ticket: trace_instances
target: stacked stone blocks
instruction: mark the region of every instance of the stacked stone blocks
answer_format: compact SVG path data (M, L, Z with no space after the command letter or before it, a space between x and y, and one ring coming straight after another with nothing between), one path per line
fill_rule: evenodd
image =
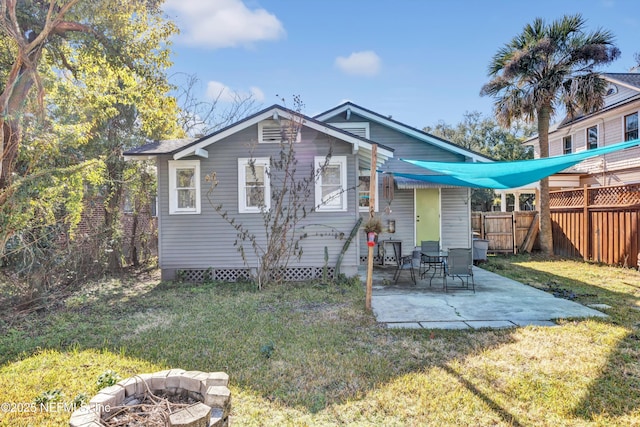
M99 427L101 419L105 419L113 408L142 401L145 393L149 392L156 394L162 392L171 396L187 396L199 402L170 414L170 427L227 427L229 423L229 416L231 409L231 394L228 388L229 376L223 372L215 372L187 371L180 369L172 369L149 374L140 374L121 381L113 386L102 389L99 393L90 400L89 404L73 412L69 423L70 427Z

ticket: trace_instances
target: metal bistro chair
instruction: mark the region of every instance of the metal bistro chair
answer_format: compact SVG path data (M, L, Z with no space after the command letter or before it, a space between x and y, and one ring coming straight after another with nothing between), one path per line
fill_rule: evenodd
M423 254L425 253L438 253L440 250L440 245L439 241L421 241L421 251L423 255L421 255L419 272L421 278L425 276L427 272L431 270L432 268L436 269L442 267L442 261L437 257L435 258Z
M450 248L448 251L448 258L444 282L445 292L448 290L447 277L451 277L453 279L456 277L461 280L461 288L469 289L470 284L473 291L475 294L475 284L473 274L473 265L472 248Z
M394 254L397 265L396 270L394 274L394 285L397 284L400 275L403 270L409 270L414 285L416 285L416 281L414 269L413 259L413 255L402 256L400 252L401 252L401 245L398 243L393 243Z

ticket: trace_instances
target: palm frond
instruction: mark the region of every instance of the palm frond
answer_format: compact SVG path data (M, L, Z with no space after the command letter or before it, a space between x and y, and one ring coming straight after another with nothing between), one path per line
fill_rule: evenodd
M495 116L501 124L508 125L519 117L531 122L535 120L537 111L543 108L553 114L557 107L564 105L568 113L572 115L590 112L602 107L606 86L606 82L594 71L595 66L609 63L618 57L621 52L615 47L612 33L600 29L588 33L584 31L586 20L579 14L566 16L547 25L541 18L536 18L532 23L525 26L522 32L498 50L489 65L489 75L493 78L481 88L481 96L494 96Z

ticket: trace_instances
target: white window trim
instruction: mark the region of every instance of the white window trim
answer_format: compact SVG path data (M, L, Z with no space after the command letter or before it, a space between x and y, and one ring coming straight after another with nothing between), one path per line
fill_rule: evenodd
M238 158L238 209L239 213L260 213L263 211L261 207L247 206L246 203L246 181L245 168L252 160L256 166L265 166L264 187L264 211L268 211L270 208L271 197L270 192L270 178L268 173L270 164L270 158Z
M200 160L168 160L169 172L169 215L194 214L201 214L201 198L200 175ZM177 178L176 173L177 169L194 169L195 183L195 208L178 208L177 185Z
M640 136L640 111L632 111L627 114L623 114L621 118L622 134L622 138L624 142L625 140L627 131L626 130L626 117L636 114L637 114L638 118L638 126L639 138Z
M314 156L314 163L317 174L315 182L315 194L316 210L320 212L342 212L347 211L347 160L346 156L332 156L327 163L327 158L323 156ZM339 165L341 173L341 185L341 193L336 197L340 197L340 206L338 207L326 205L322 200L322 176L319 170L325 165L325 161L327 166Z
M596 128L597 136L596 147L594 148L598 148L601 146L600 133L600 124L596 124L591 126L587 126L585 130L585 149L588 150L593 148L590 148L589 135L589 129L594 127Z
M358 187L358 203L359 211L362 212L369 212L369 207L363 207L359 205L360 197L360 190ZM378 188L378 173L376 172L374 179L374 183L376 190L376 195L380 194L379 193ZM375 197L375 203L374 210L375 212L379 212L379 198L381 197ZM363 175L359 174L358 178L362 176L370 176L370 171L366 170L367 174ZM359 179L358 179L358 183L359 183Z
M365 137L366 139L370 139L370 123L368 122L338 122L336 123L328 123L332 126L340 129L353 128L358 128L360 127L365 129Z
M282 142L286 142L288 141L276 140L263 140L263 129L267 126L277 124L281 128L283 125L287 127L291 126L289 120L285 119L279 119L278 121L270 120L265 120L258 123L258 142L261 144L278 144ZM294 142L299 143L301 140L301 129L298 129L295 140ZM294 126L300 126L298 123L294 123Z
M562 148L562 153L563 155L567 154L571 154L575 152L574 147L574 143L573 134L569 134L571 135L566 135L561 138ZM566 152L566 148L565 141L566 138L570 138L571 145L569 153Z

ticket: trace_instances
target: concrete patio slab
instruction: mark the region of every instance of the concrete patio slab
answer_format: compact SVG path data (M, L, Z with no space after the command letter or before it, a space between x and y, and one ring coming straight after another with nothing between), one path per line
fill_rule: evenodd
M470 326L464 322L460 321L455 322L433 321L429 321L427 322L420 322L421 326L426 329L450 329L454 330L463 329L470 329Z
M393 329L420 329L423 327L417 322L400 322L398 323L387 323L387 327Z
M509 328L513 328L517 326L515 323L509 321L495 320L489 320L487 321L466 321L465 323L471 327L475 329L487 328L498 329Z
M556 319L595 317L607 317L606 314L572 301L555 297L549 293L501 276L478 267L474 267L476 292L464 289L457 289L444 292L441 279L435 278L431 287L428 279L419 279L417 285L413 285L408 273L404 272L397 285L392 285L393 268L375 267L373 277L372 309L378 322L387 324L389 328L413 328L420 327L430 329L504 328L533 325L538 326L553 326ZM366 271L363 267L360 271L361 279L366 282Z

